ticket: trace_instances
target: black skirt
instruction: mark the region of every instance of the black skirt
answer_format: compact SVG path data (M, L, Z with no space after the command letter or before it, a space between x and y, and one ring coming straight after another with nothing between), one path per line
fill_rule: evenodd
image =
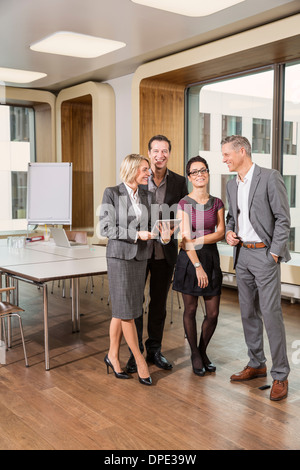
M173 285L173 290L186 294L197 296L202 296L206 297L219 295L221 294L222 278L222 272L220 266L220 261L218 249L216 244L206 244L199 250L196 251L201 264L208 277L209 282L207 288L201 288L198 286L198 282L196 274L196 270L189 258L185 250L180 250L175 269Z

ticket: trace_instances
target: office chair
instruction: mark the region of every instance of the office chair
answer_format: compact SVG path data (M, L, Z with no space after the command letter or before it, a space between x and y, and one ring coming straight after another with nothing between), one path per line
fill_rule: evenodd
M24 312L24 310L17 306L10 303L9 296L9 292L15 289L15 287L6 287L4 288L0 288L0 314L1 326L3 329L5 346L8 351L5 318L17 317L19 320L20 331L22 340L25 362L26 367L29 367L26 350L23 329L21 316L20 316L19 312ZM2 299L2 293L7 292L7 301L3 302Z

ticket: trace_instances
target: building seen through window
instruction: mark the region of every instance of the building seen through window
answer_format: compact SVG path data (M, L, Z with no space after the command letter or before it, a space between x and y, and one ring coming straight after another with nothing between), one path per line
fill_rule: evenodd
M0 233L7 233L23 231L27 230L26 210L27 200L27 175L28 163L35 160L35 142L34 109L26 107L10 106L3 104L0 107L0 157L1 161L0 170L0 192L1 202L0 225Z
M272 154L273 124L274 113L280 113L279 109L274 109L274 79L276 71L270 68L243 76L233 77L219 81L191 86L187 92L187 111L186 160L199 154L207 160L210 168L210 193L222 199L227 211L226 188L227 181L236 175L229 172L227 167L222 161L220 141L226 136L235 134L247 136L252 146L252 161L263 167L274 168L274 159ZM300 151L299 146L300 130L300 63L285 65L285 87L282 91L284 98L284 115L282 121L282 140L281 144L280 167L276 169L282 172L287 191L291 213L291 230L289 246L292 251L300 252Z

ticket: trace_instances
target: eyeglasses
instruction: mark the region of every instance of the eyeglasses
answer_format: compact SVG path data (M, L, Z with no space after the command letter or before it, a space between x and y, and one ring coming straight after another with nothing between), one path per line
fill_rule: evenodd
M205 168L206 169L202 168L204 169L194 170L187 175L192 176L194 177L200 174L202 175L209 174L209 170Z

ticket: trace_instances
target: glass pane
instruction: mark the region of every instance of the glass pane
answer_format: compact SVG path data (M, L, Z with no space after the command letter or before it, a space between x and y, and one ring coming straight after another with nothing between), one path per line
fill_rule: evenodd
M242 133L242 117L240 116L224 116L223 114L222 119L222 139L229 135L241 135Z
M1 203L0 224L0 232L5 233L27 230L26 208L27 186L27 175L28 163L35 160L35 142L34 109L23 107L9 106L2 104L0 107L0 194Z
M10 119L11 141L26 142L30 142L29 119L29 108L16 107L12 106L10 108Z
M273 93L274 70L266 70L262 72L203 85L195 85L188 90L187 113L187 145L186 160L199 154L207 160L210 168L210 193L222 199L226 208L226 183L231 176L226 165L222 163L222 159L220 141L228 135L237 134L246 136L252 144L253 150L253 161L264 167L271 168L272 164L271 150L272 140ZM209 124L204 131L199 132L200 122L204 122L204 117ZM203 130L205 124L201 124Z
M199 132L200 141L199 142L200 150L210 150L210 114L206 113L200 113L199 118L200 121Z
M271 119L265 119L253 118L252 123L252 153L270 154L271 142Z
M27 172L11 172L12 180L12 219L26 219L27 194Z
M283 147L283 174L290 200L291 214L291 224L290 247L293 251L300 252L300 192L299 188L300 182L300 147L299 142L300 112L300 63L285 66L285 91L284 114Z

